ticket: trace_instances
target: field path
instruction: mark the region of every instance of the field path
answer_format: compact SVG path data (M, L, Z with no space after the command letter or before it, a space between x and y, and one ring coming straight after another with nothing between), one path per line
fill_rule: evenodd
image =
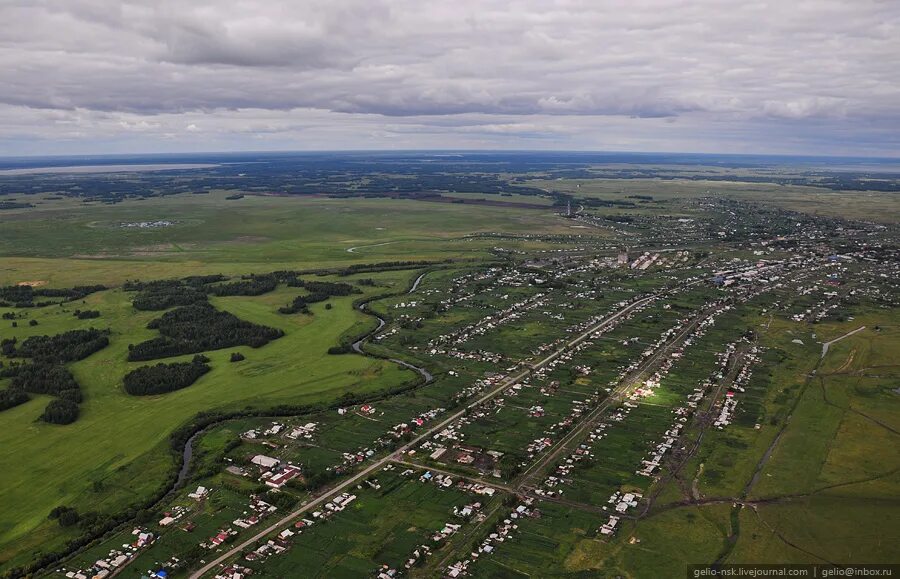
M835 343L846 338L855 334L865 329L867 326L862 326L858 328L830 341L823 343L822 348L821 358L825 357L829 349L830 345Z
M355 253L357 249L376 247L397 243L399 241L390 241L386 242L368 245L355 246L347 249L346 251L349 253Z

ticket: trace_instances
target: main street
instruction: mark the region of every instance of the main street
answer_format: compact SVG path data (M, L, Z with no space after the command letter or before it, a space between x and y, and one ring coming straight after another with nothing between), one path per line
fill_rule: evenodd
M588 414L548 452L533 463L518 477L519 482L517 486L521 488L530 488L530 482L543 471L546 466L556 460L569 446L575 440L579 440L585 436L587 432L607 410L623 401L640 383L643 378L657 367L662 358L679 344L705 319L711 314L713 310L707 310L702 312L693 319L672 338L660 347L634 370L622 379L610 395Z

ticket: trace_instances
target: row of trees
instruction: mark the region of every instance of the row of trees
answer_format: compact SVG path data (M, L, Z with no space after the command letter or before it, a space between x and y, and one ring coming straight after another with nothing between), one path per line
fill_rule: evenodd
M124 378L124 387L127 393L138 396L160 394L182 389L189 386L211 369L208 363L209 359L201 355L196 355L190 362L174 363L167 364L161 363L155 365L140 367L128 373Z
M198 287L227 280L228 278L221 274L212 274L208 275L197 275L176 279L155 280L147 282L136 280L127 280L123 285L123 290L130 292L143 291L152 289L156 287L174 285L185 285L194 287Z
M217 310L209 303L203 303L177 308L150 322L147 327L158 330L161 336L129 347L128 360L133 361L142 361L243 345L258 348L284 335L283 331L242 320L230 313Z
M435 265L442 263L448 263L453 261L449 259L442 262L434 261L395 261L381 262L370 264L354 264L337 271L337 275L343 276L347 276L359 273L385 271L400 269L407 269L417 267L423 267Z
M62 301L74 301L96 292L106 290L104 285L75 286L70 288L53 288L33 287L29 285L0 286L0 307L15 307L19 308L32 307L41 307L58 303L50 299L41 300L41 298L62 298Z
M255 296L264 294L272 291L276 289L278 282L278 278L273 274L268 274L264 275L252 275L245 279L238 281L216 285L209 286L208 290L210 294L217 296Z

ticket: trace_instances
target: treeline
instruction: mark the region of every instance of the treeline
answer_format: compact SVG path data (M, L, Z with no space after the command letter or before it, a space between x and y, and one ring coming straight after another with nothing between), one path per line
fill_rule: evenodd
M189 362L165 364L161 363L151 366L140 367L126 374L124 378L124 388L127 393L138 396L161 394L182 389L191 385L211 369L208 363L209 359L201 355L197 355Z
M387 271L399 269L406 269L437 265L443 263L452 263L451 259L440 261L397 261L381 262L370 264L355 264L341 269L336 272L338 276L347 276L360 273L383 271Z
M31 203L19 202L10 200L8 201L0 201L0 210L7 210L27 208L32 208L35 206Z
M210 286L208 289L209 293L216 296L255 296L264 294L272 291L276 289L279 279L275 274L258 275L252 274L239 281Z
M338 282L308 281L298 279L287 284L292 287L300 287L306 289L313 295L320 295L325 297L338 296L347 296L353 294L358 294L362 292L348 283Z
M94 310L75 310L73 316L79 319L92 319L99 318L101 314L100 311Z
M279 312L283 314L291 314L300 312L305 313L309 313L308 304L325 301L333 296L345 296L362 293L361 291L349 284L345 283L324 282L320 281L306 281L297 279L287 284L296 287L302 287L310 292L307 296L296 296L289 305L279 308Z
M0 307L14 307L18 308L33 307L42 307L59 303L48 299L37 301L43 298L62 298L62 301L72 301L81 299L93 293L107 289L104 285L75 286L71 288L36 288L29 285L0 286Z
M146 327L158 330L161 336L129 347L128 361L142 361L243 345L258 348L284 335L283 331L242 320L230 313L217 310L207 302L177 308L150 322Z

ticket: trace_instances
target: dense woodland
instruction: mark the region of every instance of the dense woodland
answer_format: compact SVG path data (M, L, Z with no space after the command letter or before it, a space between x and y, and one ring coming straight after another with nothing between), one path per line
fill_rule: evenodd
M57 363L71 362L83 359L97 351L101 350L109 344L109 330L100 330L95 328L72 330L52 336L32 336L25 339L9 356L30 358Z
M185 283L181 280L161 280L147 283L137 282L127 282L123 288L127 291L138 291L137 295L133 299L133 306L139 310L157 311L177 306L185 306L200 302L206 302L207 294L196 286Z
M283 336L283 331L242 320L230 313L218 310L208 303L200 303L177 308L150 322L147 327L158 330L161 336L129 347L128 361L142 361L243 345L256 348Z
M78 406L83 397L80 386L64 364L83 359L107 346L109 331L91 328L86 330L73 330L52 336L31 336L18 345L16 339L5 339L0 342L0 351L7 357L32 359L27 363L15 363L0 369L0 378L11 378L10 389L0 392L0 411L28 402L29 394L49 395L57 397L49 403L40 419L57 424L68 424L75 421L79 415Z
M45 421L60 424L72 423L78 416L78 405L82 400L81 389L71 374L64 366L45 362L33 362L10 365L0 370L0 378L12 378L9 389L0 390L0 411L20 405L30 400L29 393L56 396L48 405L40 418Z
M34 362L12 365L5 369L2 375L12 378L10 388L36 394L46 394L65 397L75 400L80 400L80 391L79 386L68 369L61 365L44 362Z
M126 392L135 396L161 394L181 389L189 386L211 369L208 363L209 359L201 355L196 355L191 362L171 363L160 363L150 366L142 366L128 373L124 378L124 387Z
M20 390L12 389L0 390L0 411L15 407L26 402L30 399L26 393Z

